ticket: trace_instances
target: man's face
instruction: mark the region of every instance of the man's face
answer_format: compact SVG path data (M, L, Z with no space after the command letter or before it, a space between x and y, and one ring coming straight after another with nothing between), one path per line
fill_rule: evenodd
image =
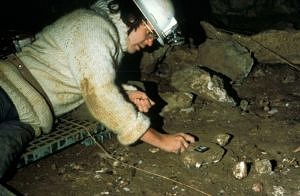
M156 35L153 29L149 23L143 21L137 29L132 31L128 36L128 41L127 46L128 44L127 52L131 54L136 52L139 51L147 46L151 47L153 45L153 41L156 39Z

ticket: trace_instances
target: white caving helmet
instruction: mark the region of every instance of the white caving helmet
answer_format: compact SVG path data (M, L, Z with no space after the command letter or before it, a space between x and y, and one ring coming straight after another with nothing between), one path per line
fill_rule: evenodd
M176 30L178 25L176 20L174 16L175 14L174 7L171 1L172 0L133 0L134 2L137 6L144 16L153 27L158 36L158 42L162 45L166 44L164 43L171 44L175 44L175 45L183 43L183 39L180 35L179 37L177 30Z

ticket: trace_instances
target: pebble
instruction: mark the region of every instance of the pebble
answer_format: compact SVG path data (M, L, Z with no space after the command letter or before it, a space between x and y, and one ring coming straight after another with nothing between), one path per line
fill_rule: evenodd
M254 183L252 186L252 190L255 192L262 192L263 188L263 185L260 183Z
M156 153L161 149L157 148L151 148L148 150L152 153Z
M254 163L255 170L260 174L271 173L272 171L272 166L271 162L267 159L261 159L263 160L257 159L256 159Z
M245 161L242 161L238 163L233 167L233 173L234 177L238 179L242 179L246 177L247 177L248 173L248 169L247 165Z
M231 137L231 135L225 133L223 134L218 134L216 137L216 141L218 145L219 143L219 145L224 147L225 146L228 144Z
M240 107L242 111L247 111L248 109L249 104L247 100L241 100L240 103Z
M281 186L273 186L273 190L272 195L277 196L282 196L287 195L287 191Z
M273 115L279 112L278 109L274 108L270 110L269 109L268 114Z

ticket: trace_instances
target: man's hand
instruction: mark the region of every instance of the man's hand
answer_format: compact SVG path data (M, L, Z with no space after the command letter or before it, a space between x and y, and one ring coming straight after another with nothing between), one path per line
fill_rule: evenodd
M160 148L163 150L168 152L181 153L185 151L191 143L195 142L195 138L190 135L183 133L178 133L174 134L165 134L163 135L161 144Z
M141 91L127 91L128 96L130 101L134 103L137 107L140 112L148 112L151 107L156 104L143 92Z
M168 152L181 153L185 151L188 147L190 144L195 142L195 138L192 136L188 134L183 133L167 134L162 134L151 128L149 128L146 132L141 138L141 140L152 145L157 147L163 150Z

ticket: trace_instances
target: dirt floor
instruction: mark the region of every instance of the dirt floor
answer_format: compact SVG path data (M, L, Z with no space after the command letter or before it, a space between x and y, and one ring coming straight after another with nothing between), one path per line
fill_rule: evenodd
M94 196L107 195L143 195L147 196L164 195L182 195L186 196L213 195L300 195L300 91L300 73L293 70L287 65L256 65L242 83L234 86L236 92L243 104L235 107L198 99L193 103L194 111L189 112L179 111L169 114L163 118L155 118L162 121L164 130L169 133L178 132L187 132L199 137L198 143L206 146L215 145L205 152L191 151L191 158L189 163L183 161L185 154L175 154L167 153L143 143L128 147L121 146L115 138L104 141L103 146L110 155L106 155L98 145L87 146L79 143L57 153L19 169L15 176L7 183L24 195L32 196L49 195L61 196L70 195L90 195ZM228 143L216 145L219 141L217 137L224 134L230 137ZM245 171L234 169L235 165L240 162L245 162L247 167ZM205 162L205 157L214 156L216 151L221 152L214 160ZM237 174L242 179L237 179L233 173L233 169Z

